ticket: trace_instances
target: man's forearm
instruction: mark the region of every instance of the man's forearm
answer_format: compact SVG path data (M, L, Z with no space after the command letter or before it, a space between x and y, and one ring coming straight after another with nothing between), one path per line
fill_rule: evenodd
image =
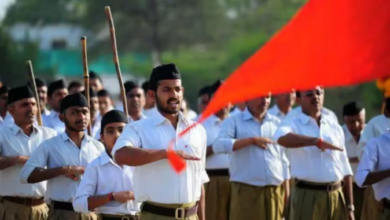
M352 176L350 175L344 177L344 181L343 192L345 196L346 204L348 205L352 205L354 204L353 195L353 185Z
M292 133L290 133L286 135L281 137L277 140L278 144L284 147L289 148L298 148L310 146L316 146L318 143L318 138L301 135Z
M0 157L0 170L3 170L13 166L17 163L16 162L13 158L9 157Z
M369 173L366 178L364 182L363 181L363 186L370 185L377 183L389 177L390 177L390 169L388 169L388 170L372 172Z
M47 169L43 168L35 168L26 181L31 184L33 183L36 183L48 180L65 174L68 171L63 167L60 167L56 168Z
M88 197L88 210L92 211L93 210L110 202L110 196L108 195L96 195Z
M198 205L198 216L199 220L206 220L205 215L205 194L204 185L202 185L201 190L201 195Z
M143 149L132 147L125 147L120 149L116 152L114 156L117 163L130 166L140 166L162 160L167 158L167 152L165 149L157 150L147 149Z
M248 146L255 144L255 139L253 138L245 138L241 139L237 139L234 143L233 147L233 151L237 151Z

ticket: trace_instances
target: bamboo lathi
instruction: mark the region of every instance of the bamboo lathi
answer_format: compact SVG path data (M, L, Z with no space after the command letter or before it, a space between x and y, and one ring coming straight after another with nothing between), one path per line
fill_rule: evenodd
M32 62L29 59L26 63L27 67L28 77L32 86L33 91L35 96L37 108L37 118L38 124L39 126L43 126L41 111L40 105L40 101L37 88L36 85L35 78L33 70Z
M89 110L90 108L90 102L89 77L88 63L87 54L87 37L83 36L82 38L81 36L82 54L83 66L83 70L85 93L87 100ZM88 135L92 136L91 135L91 128L92 120L92 116L91 114L90 122L87 129L88 131Z

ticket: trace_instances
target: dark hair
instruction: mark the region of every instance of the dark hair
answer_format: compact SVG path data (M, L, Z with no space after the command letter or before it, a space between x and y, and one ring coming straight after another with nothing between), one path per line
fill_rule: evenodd
M198 97L200 97L206 94L209 95L210 87L209 85L202 87L198 92Z
M90 71L89 74L89 78L92 79L97 79L102 83L103 83L101 78L100 77L96 72L92 71Z
M100 97L107 97L107 96L111 98L110 94L107 90L103 89L99 91L98 90L97 96Z
M82 87L83 85L81 82L77 81L74 81L70 82L67 89L68 89L69 92L72 88L78 87Z
M150 88L149 85L150 87L149 81L144 81L146 82L142 83L142 89L143 89L146 94L147 92Z

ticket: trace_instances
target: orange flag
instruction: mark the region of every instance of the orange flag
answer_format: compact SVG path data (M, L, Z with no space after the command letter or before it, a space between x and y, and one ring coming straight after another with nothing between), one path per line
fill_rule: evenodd
M299 90L308 89L317 85L322 85L326 87L351 85L389 76L390 70L390 0L310 0L286 26L278 33L262 48L254 54L237 69L231 75L219 89L201 116L201 121L228 104L244 101L267 94L268 92L277 93L289 92L293 88Z

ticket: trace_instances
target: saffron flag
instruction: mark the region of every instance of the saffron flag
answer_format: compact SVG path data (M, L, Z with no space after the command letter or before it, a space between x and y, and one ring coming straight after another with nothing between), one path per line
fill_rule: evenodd
M390 75L390 0L309 0L289 23L262 48L256 52L238 68L231 75L219 89L201 116L200 122L229 103L236 103L264 95L269 92L276 93L288 92L293 88L299 90L308 89L318 85L326 87L352 85L385 77ZM180 166L176 171L180 172L186 166Z

